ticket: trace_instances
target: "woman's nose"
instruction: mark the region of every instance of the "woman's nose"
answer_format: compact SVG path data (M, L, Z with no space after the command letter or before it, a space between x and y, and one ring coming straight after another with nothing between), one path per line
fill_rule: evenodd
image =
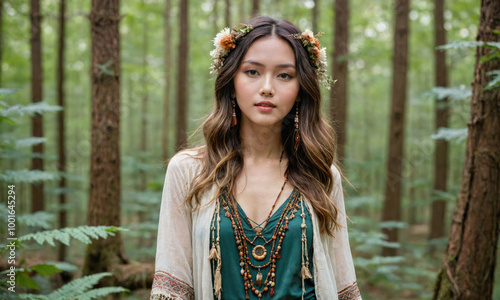
M265 76L263 84L260 90L260 95L263 96L269 97L273 97L275 92L274 89L272 81L272 76Z

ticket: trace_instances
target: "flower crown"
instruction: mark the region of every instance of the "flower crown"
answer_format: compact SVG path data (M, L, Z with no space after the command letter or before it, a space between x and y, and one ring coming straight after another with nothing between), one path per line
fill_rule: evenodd
M225 60L229 54L236 46L237 42L241 40L245 35L252 31L253 25L241 24L233 29L225 28L214 37L214 43L215 49L209 52L213 59L213 62L211 68L211 74L217 73L223 65ZM326 73L327 61L326 48L321 48L317 37L322 36L324 33L319 33L315 35L307 28L305 31L299 34L294 34L291 36L300 41L308 53L309 62L315 70L320 82L325 85L327 89L330 89L334 82Z

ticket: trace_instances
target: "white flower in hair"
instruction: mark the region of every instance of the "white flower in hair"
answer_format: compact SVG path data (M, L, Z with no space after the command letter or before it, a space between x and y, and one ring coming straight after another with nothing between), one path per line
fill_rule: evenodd
M212 71L209 73L217 73L218 71L223 65L225 58L229 55L230 51L236 47L236 43L254 28L250 25L244 24L240 24L240 26L232 29L228 28L224 28L218 33L214 39L214 44L215 48L210 53L213 59L213 62L211 68Z

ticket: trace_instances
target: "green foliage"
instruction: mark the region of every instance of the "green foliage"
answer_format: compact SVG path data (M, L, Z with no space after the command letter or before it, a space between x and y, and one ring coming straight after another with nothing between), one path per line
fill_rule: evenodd
M485 47L489 47L495 49L500 49L500 42L493 42L473 41L456 41L443 45L436 47L436 48L441 50L460 49L466 48Z
M112 275L111 273L106 272L104 273L99 273L76 279L68 283L57 290L47 295L19 294L20 299L37 300L71 300L69 299L81 300L94 299L115 293L119 293L128 291L127 289L120 287L106 287L89 290L95 285L104 277Z
M4 174L0 173L0 181L12 183L35 183L43 181L56 180L60 177L58 173L45 171L35 170L30 170L24 169L26 170L6 170Z
M37 228L48 229L52 227L52 224L54 219L54 215L50 213L43 211L38 211L38 212L27 214L18 215L17 218L17 222L20 224L24 224L31 227Z
M500 70L496 70L486 73L486 75L491 76L493 76L493 79L489 82L485 88L485 90L492 90L500 87Z
M42 138L38 137L29 137L31 138L26 138L17 140L15 143L15 147L18 148L24 148L33 146L39 144L44 143L47 139L43 137Z
M463 101L469 99L472 95L472 89L470 88L454 88L438 87L434 87L431 92L430 94L435 97L439 100L442 100L446 98L457 101Z
M434 134L430 137L437 140L442 139L449 141L454 140L456 140L456 143L460 143L466 140L467 138L468 133L468 129L467 128L463 128L457 129L442 127L438 129L437 133Z
M44 101L34 103L25 105L15 105L5 108L0 109L0 116L11 118L14 117L18 117L26 115L32 116L38 114L42 114L45 112L50 112L62 110L62 107L59 106L46 104Z
M91 244L91 239L106 238L111 235L114 236L114 232L127 230L121 227L103 226L85 226L87 225L73 228L66 228L58 229L27 234L18 238L19 242L30 240L34 240L41 245L42 245L46 242L52 246L55 246L54 241L59 241L69 247L70 238L76 239L85 244Z

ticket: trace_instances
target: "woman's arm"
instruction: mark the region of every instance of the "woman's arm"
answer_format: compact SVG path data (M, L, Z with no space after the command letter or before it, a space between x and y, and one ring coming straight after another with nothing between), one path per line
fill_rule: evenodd
M165 178L162 197L159 221L155 267L155 277L153 283L151 294L151 299L194 299L194 295L192 273L192 256L191 231L192 227L191 214L188 207L182 203L188 194L192 179L190 175L193 158L183 153L174 156L171 160L168 166Z
M334 269L339 300L351 300L353 299L360 300L361 296L357 285L355 271L349 243L347 227L347 223L341 178L340 173L336 167L332 165L332 170L334 182L334 186L330 196L332 201L334 202L338 210L337 221L342 227L341 229L335 231L332 240L331 250L333 248L335 262Z

